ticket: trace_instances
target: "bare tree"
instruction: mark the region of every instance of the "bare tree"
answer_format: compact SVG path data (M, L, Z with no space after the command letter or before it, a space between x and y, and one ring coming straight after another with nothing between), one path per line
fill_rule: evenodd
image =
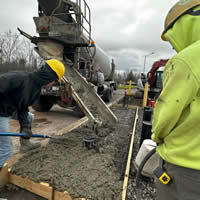
M29 40L25 39L23 39L23 45L25 52L24 50L25 57L26 55L26 60L29 65L33 66L34 61L35 57L34 49L33 46Z
M3 62L4 50L3 52L5 40L4 36L3 38L1 33L0 36L0 64L4 63Z
M29 40L25 39L19 35L21 34L16 33L12 33L12 31L10 30L4 33L0 33L0 72L2 73L15 70L25 71L36 70L38 65L41 61L41 58L35 53L34 48L34 47Z
M17 33L12 33L12 31L10 30L4 33L0 33L0 63L1 65L6 63L6 64L10 66L10 64L17 64L21 66L27 67L29 68L36 69L39 62L40 62L41 58L35 53L34 48L34 47L30 41L19 36L21 35Z
M16 60L16 57L18 49L20 49L21 43L20 39L19 38L19 34L15 33L13 34L10 29L9 31L8 31L1 35L4 41L3 43L2 50L5 60L5 61L3 62L10 63Z
M40 63L42 59L35 51L34 49L34 45L29 41L31 40L25 39L23 38L22 42L22 46L21 50L19 54L19 58L26 60L26 64L30 67L34 69L38 69L37 68L38 63Z

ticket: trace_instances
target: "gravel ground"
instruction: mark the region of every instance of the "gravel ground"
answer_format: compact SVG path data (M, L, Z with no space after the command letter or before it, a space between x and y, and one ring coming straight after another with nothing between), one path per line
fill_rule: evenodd
M136 189L136 170L134 166L134 161L139 150L140 138L142 127L143 110L141 107L139 110L138 122L137 123L135 135L134 146L133 154L132 159L132 165L129 179L127 193L127 200L155 200L156 198L156 190L153 179L147 178L142 176L140 180L139 188Z

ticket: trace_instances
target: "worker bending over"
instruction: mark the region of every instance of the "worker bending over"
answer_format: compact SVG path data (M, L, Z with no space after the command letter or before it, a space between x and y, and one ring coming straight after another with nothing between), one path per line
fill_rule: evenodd
M180 0L171 9L168 14L165 21L165 27L161 38L165 41L169 41L170 43L177 53L173 58L169 60L165 68L163 76L163 89L160 96L157 101L154 112L152 131L152 138L158 145L156 150L160 156L164 161L163 167L166 172L172 179L167 185L163 184L157 179L156 183L157 187L157 195L159 200L195 200L200 199L200 115L200 0Z
M56 81L61 82L61 79L65 72L65 68L63 64L59 61L55 59L51 59L46 61L44 65L36 72L10 72L0 75L0 132L9 132L9 123L10 119L18 119L20 126L20 132L25 133L25 137L21 138L20 139L21 148L24 152L29 150L40 146L40 143L34 143L29 140L32 135L31 129L33 118L33 114L28 112L28 107L32 105L36 99L40 97L41 86L49 86L53 85ZM2 167L12 153L12 147L10 137L6 136L0 136L0 169Z

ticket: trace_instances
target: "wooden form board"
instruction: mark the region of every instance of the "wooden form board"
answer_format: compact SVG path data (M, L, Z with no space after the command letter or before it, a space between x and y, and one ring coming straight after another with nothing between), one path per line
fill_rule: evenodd
M127 105L129 106L126 106L126 108L133 109L137 109L138 106L131 105ZM121 104L113 104L113 107L123 107L123 105Z
M9 173L8 176L8 183L15 185L28 191L35 194L40 196L49 200L72 200L72 199L68 193L69 192L62 192L54 191L53 187L49 186L49 184L45 183L37 183L27 178L25 178Z
M49 184L47 183L37 183L27 178L24 178L20 176L15 175L9 172L8 166L6 163L2 169L0 173L0 188L5 186L7 184L12 184L17 186L30 192L49 200L87 200L83 198L78 198L74 199L71 197L67 191L61 192L56 191L53 187L49 186Z
M77 128L82 125L88 121L88 119L86 116L82 118L76 122L72 124L71 124L68 126L60 130L55 134L57 135L64 135L62 134L67 133Z
M126 168L124 180L122 194L122 200L126 200L126 196L128 183L130 168L132 155L134 143L134 139L136 127L137 122L138 118L138 106L137 108L135 118L133 129L132 136L131 135L131 140L129 150L128 158Z

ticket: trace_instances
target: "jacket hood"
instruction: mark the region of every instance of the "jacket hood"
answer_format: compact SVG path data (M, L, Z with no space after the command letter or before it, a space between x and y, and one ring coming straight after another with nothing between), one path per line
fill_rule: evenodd
M172 28L168 30L165 34L165 36L167 39L171 44L176 51L179 52L185 48L189 46L199 40L200 40L200 15L196 16L191 15L189 14L185 14L176 21ZM200 6L199 6L192 10L194 10L195 11L200 10Z

